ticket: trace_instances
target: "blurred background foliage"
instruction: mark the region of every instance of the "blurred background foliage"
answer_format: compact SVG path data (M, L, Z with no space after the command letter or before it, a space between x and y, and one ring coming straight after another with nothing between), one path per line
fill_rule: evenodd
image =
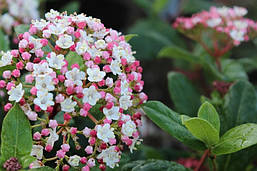
M189 115L194 115L200 104L199 98L201 93L213 100L218 104L221 97L214 94L210 95L211 87L208 83L220 76L218 72L210 66L207 70L200 65L204 65L208 67L208 63L202 63L199 59L194 57L203 53L203 49L199 45L185 37L170 26L178 16L190 16L194 13L203 10L207 10L212 6L242 6L248 9L247 17L257 20L257 0L157 0L64 0L40 0L40 13L42 18L46 11L53 9L60 11L83 13L93 17L100 18L106 27L115 29L127 34L137 34L137 36L132 38L130 42L134 50L137 52L135 56L140 60L144 69L143 76L145 83L144 90L148 95L150 100L159 100L171 108L175 108L177 112L185 113ZM120 165L126 164L128 161L137 160L157 159L175 161L181 158L194 157L199 158L200 154L194 153L160 130L153 124L145 120L146 126L142 130L142 134L144 138L144 142L137 151L132 154L124 154ZM257 83L257 39L240 45L239 47L233 49L229 55L230 59L224 59L223 64L226 69L223 74L227 74L231 77L235 76L236 78L247 79L253 83ZM186 92L178 92L169 96L169 89L175 89L184 85L190 86L185 88ZM4 42L8 42L1 35L0 46L1 50L9 49ZM178 74L171 73L167 75L168 71L177 71L186 75L178 78ZM124 167L124 170L138 166L143 163L138 162L131 166ZM241 165L239 160L233 169ZM159 58L168 56L176 60L171 60L168 58ZM1 108L3 105L4 97L1 98ZM207 54L206 57L205 61L210 60ZM177 104L172 103L172 101L181 102ZM254 165L250 165L249 169L254 168ZM169 46L169 50L164 48ZM235 64L235 60L240 62ZM183 107L178 105L183 103ZM241 70L242 66L245 71Z

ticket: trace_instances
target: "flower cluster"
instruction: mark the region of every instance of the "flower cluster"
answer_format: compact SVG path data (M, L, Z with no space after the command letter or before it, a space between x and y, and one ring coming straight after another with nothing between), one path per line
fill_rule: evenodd
M38 0L1 0L0 5L0 26L4 29L7 34L11 34L14 27L20 24L25 24L30 23L31 19L35 19L39 18L38 6L39 4Z
M143 93L142 68L139 62L134 57L131 47L120 33L112 29L108 29L97 19L81 14L69 15L52 10L45 14L46 19L32 21L29 31L19 35L19 50L13 50L2 54L0 65L7 68L2 75L4 79L0 81L0 88L5 88L9 96L9 102L3 107L7 113L15 102L20 104L22 109L32 124L34 145L31 154L38 159L29 166L33 168L42 166L51 161L55 161L58 169L62 166L64 170L74 167L82 166L82 170L88 170L98 164L102 170L107 166L114 168L118 163L125 145L132 152L140 142L138 128L141 124L140 105L147 100L147 95ZM74 150L83 150L83 156L74 155ZM50 158L46 158L50 152L55 154ZM15 66L12 70L8 68Z
M233 47L233 46L238 45L242 42L247 41L253 37L257 36L257 23L250 19L244 17L247 13L247 9L240 7L236 7L231 8L227 7L221 7L219 8L215 7L211 7L209 11L203 11L195 14L191 17L187 18L188 17L181 17L177 18L173 26L190 38L197 41L204 46L205 49L213 56L217 56L222 55ZM212 46L214 49L207 47L209 43L205 41L213 42ZM207 34L207 38L203 37Z

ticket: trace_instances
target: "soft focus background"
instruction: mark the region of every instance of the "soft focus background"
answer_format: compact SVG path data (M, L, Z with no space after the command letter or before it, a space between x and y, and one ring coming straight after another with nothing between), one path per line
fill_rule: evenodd
M171 25L177 16L190 16L194 13L203 10L208 10L210 6L242 6L248 9L247 17L256 20L257 18L257 0L40 0L40 15L44 18L44 13L52 9L63 11L82 13L101 19L107 28L112 28L127 34L137 34L138 36L133 38L130 42L133 48L137 52L136 56L141 62L143 69L143 80L145 81L144 92L148 95L150 100L159 100L173 109L173 104L170 98L167 83L167 73L170 71L178 71L183 73L199 87L201 87L204 95L209 96L208 92L214 87L206 86L206 80L203 80L203 70L196 67L193 68L189 63L177 60L172 60L165 58L158 58L158 53L162 47L169 45L174 45L191 50L193 42L174 30ZM144 120L145 123L142 129L142 134L144 141L139 150L132 155L127 157L133 160L138 159L143 159L152 158L178 161L180 158L193 157L199 158L198 154L193 153L154 125L151 121L146 118ZM256 64L251 63L251 65L257 65L257 41L253 42L244 43L232 51L232 58L244 57L254 59ZM249 79L252 83L257 83L257 71L252 69L247 61L242 59L242 64L247 67ZM124 161L129 159L123 158Z

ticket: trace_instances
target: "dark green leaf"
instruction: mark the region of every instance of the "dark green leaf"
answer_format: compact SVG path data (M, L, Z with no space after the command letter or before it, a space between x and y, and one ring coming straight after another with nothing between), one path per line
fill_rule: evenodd
M167 0L155 0L152 5L153 11L157 14L161 12L166 6L169 1Z
M24 168L28 168L30 164L36 160L36 158L32 156L28 155L25 155L27 156L23 156L21 159L23 169Z
M20 24L22 25L19 25L15 27L15 31L16 35L22 34L29 31L30 26L25 24Z
M200 105L200 94L196 88L193 85L186 77L186 76L180 73L172 72L171 71L168 75L168 85L170 96L175 106L177 112L178 111L180 113L186 114L190 116L195 116Z
M67 11L68 14L73 14L74 12L78 12L79 8L80 5L78 1L75 0L74 2L74 0L70 2L66 4L64 4L66 5L59 10L62 12Z
M192 118L185 121L184 122L185 125L188 129L194 136L202 141L209 147L210 147L215 144L219 142L219 134L217 130L207 121L203 119L199 118Z
M52 171L56 170L47 166L45 166L43 167L31 169L29 170L34 171Z
M207 0L194 0L192 1L182 1L182 7L181 11L184 13L188 14L189 12L189 14L201 11L202 10L210 10L208 9L212 6L216 6L217 4L214 2Z
M234 60L230 59L223 59L221 65L222 63L222 71L227 78L228 76L228 80L230 81L239 80L247 80L248 78L246 73L244 69L241 64Z
M139 35L135 34L127 34L129 35L125 35L125 39L127 43L128 42L133 38Z
M3 31L0 29L0 51L5 51L9 50L9 45L10 43L7 35L5 35Z
M186 145L194 149L198 149L201 150L205 149L205 147L203 143L198 140L182 125L181 116L175 112L170 109L166 106L160 102L156 101L150 101L146 103L145 103L143 107L143 109L151 120L161 128L175 138L182 142Z
M6 66L0 67L0 76L2 76L3 72L7 70L10 70L11 71L15 69L16 67L13 65L8 65Z
M20 104L15 104L13 108L9 111L5 118L3 122L1 137L2 142L1 143L1 154L4 161L12 157L17 157L19 160L22 157L30 154L32 147L32 136L30 124L27 118L22 110L19 105Z
M122 171L159 171L163 170L168 171L188 171L190 170L181 165L175 162L162 160L157 160L151 159L149 160L145 160L135 161L127 164L122 167Z
M80 68L80 70L84 70L85 69L85 65L83 59L82 60L82 56L79 55L75 52L70 51L65 58L68 62L69 65L68 66L69 70L73 64L79 64Z
M214 154L219 155L233 153L253 145L256 144L257 144L257 124L249 123L248 123L233 128L226 132L221 138L218 144L216 144L212 151Z
M214 128L219 132L220 132L220 123L219 116L216 110L213 105L208 102L203 103L199 109L198 113L198 117L206 120L210 123L211 123Z

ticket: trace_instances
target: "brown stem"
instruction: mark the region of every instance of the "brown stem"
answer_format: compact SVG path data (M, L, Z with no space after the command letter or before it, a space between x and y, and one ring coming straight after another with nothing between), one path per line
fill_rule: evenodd
M205 150L205 151L200 160L197 166L194 170L195 171L199 171L205 160L209 153L209 149Z

